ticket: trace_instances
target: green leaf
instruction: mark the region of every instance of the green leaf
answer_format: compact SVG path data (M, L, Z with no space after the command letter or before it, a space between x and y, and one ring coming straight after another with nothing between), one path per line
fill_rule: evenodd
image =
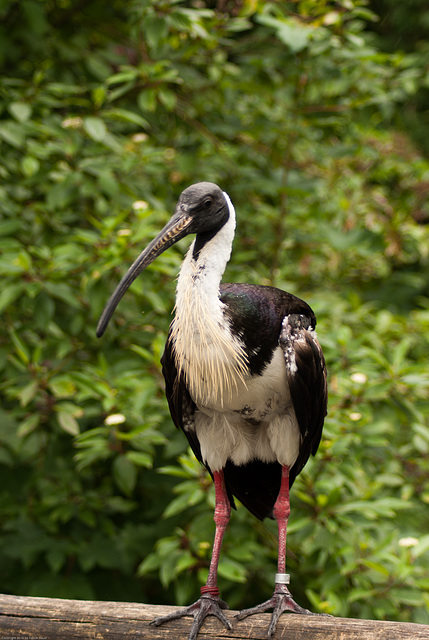
M65 179L50 187L47 196L47 205L49 209L54 210L65 208L69 205L76 193L76 191L72 184L66 179Z
M158 554L150 554L139 564L137 571L137 576L143 576L154 571L154 570L159 568L160 564L160 558Z
M113 109L105 112L106 116L110 118L134 124L144 129L150 128L150 126L148 121L138 114L132 111L118 108L119 109Z
M370 560L362 559L362 564L371 569L387 577L390 575L389 569L384 565Z
M176 571L176 575L178 575L184 571L186 571L197 564L198 561L197 558L193 556L189 550L185 550L180 556L175 566Z
M245 566L229 558L223 557L219 564L219 575L233 582L245 583L247 574Z
M26 407L35 397L37 393L39 388L39 384L37 380L34 380L27 385L21 390L19 394L20 402L22 407Z
M24 364L28 364L30 361L30 356L28 348L19 335L12 329L10 331L10 336L16 352L21 360Z
M11 219L7 220L0 220L0 236L6 236L15 234L21 227L21 221L18 219Z
M25 135L22 126L12 121L5 121L0 123L0 139L2 139L13 147L20 148L24 146L25 140Z
M138 451L129 451L127 454L128 459L136 466L141 466L147 468L152 468L153 464L153 460L152 456L147 453Z
M310 25L304 25L290 18L278 18L268 15L263 14L257 16L256 19L259 23L272 28L275 30L278 37L292 52L297 53L305 49L312 34L314 28Z
M138 107L143 111L155 112L157 104L156 91L153 89L145 89L138 94L137 100Z
M107 128L104 122L100 117L89 116L84 118L83 125L85 130L92 139L97 142L103 141L107 134Z
M162 40L167 36L168 30L168 23L166 17L162 16L155 15L151 15L146 17L145 24L145 36L150 47L154 49L160 46Z
M76 295L70 285L64 282L55 282L45 281L43 284L44 289L53 297L65 302L67 306L72 307L76 309L80 309L80 302L76 299Z
M81 87L77 84L71 84L63 82L51 82L46 85L46 90L53 94L61 97L65 97L74 96L85 91L85 88Z
M107 97L107 91L105 87L101 86L97 87L92 90L92 97L95 107L98 108L103 104Z
M134 68L132 69L128 69L117 73L110 76L107 81L107 85L116 84L120 84L132 81L136 79L138 75L138 69Z
M46 559L48 564L53 573L58 573L63 566L67 558L67 557L63 550L58 548L59 547L55 547L47 552Z
M38 327L46 327L53 317L55 312L55 304L52 298L43 291L41 291L39 295L35 298L34 303L34 319Z
M35 430L39 426L41 417L38 413L34 413L21 423L17 432L18 438L24 438Z
M413 548L413 554L417 557L419 557L425 554L428 554L429 550L429 534L425 535L424 535L420 538L417 546Z
M57 416L58 422L62 430L71 435L75 436L79 435L80 431L79 424L75 418L69 413L64 411L58 411Z
M167 88L161 87L159 91L159 98L161 102L167 109L167 110L171 111L175 108L177 101L177 97L175 93Z
M137 478L137 469L127 455L120 455L115 458L112 466L113 470L113 475L116 483L120 490L126 495L131 495L132 492L136 484Z
M49 388L52 393L54 397L59 398L71 397L75 394L76 388L74 381L67 375L57 375L50 380L48 384Z
M21 165L23 173L26 177L30 177L34 175L39 171L40 167L40 163L38 159L30 156L27 156L22 159Z
M25 284L13 284L4 287L0 292L0 314L11 305L14 301L18 299L26 288Z
M169 555L170 556L165 558L160 568L159 576L162 584L164 588L168 587L171 582L177 575L176 565L181 555L181 552L178 548Z
M28 121L31 116L32 110L31 106L29 104L22 102L13 102L9 104L8 109L10 113L17 121L22 123Z
M193 490L185 493L172 500L164 511L163 516L164 518L168 518L181 512L197 504L203 500L205 496L203 491L196 485Z

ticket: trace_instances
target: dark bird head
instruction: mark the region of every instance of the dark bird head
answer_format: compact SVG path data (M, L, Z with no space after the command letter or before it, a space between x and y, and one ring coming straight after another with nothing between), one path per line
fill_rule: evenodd
M143 251L130 267L116 288L105 307L97 327L97 337L102 336L116 307L126 291L139 274L162 253L171 246L187 235L192 234L198 234L193 254L195 258L205 243L209 241L226 222L229 217L229 207L223 191L215 184L208 182L201 182L190 186L181 193L173 215L169 221L161 231Z

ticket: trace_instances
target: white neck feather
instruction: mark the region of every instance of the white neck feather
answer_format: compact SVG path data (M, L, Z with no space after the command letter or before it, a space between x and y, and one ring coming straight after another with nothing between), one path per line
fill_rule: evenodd
M221 407L246 384L247 359L242 343L232 333L223 312L224 306L219 297L219 286L231 253L236 223L234 208L228 194L224 193L229 209L229 219L216 235L203 246L196 261L193 256L194 240L185 258L180 271L176 291L175 317L172 324L172 332L171 336L177 368L184 373L191 396L198 406Z

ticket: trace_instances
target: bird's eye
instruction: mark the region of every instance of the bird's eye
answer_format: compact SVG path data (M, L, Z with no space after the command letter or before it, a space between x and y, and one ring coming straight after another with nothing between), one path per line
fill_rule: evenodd
M210 198L206 198L203 203L204 208L206 208L206 209L210 207L212 203L212 199Z

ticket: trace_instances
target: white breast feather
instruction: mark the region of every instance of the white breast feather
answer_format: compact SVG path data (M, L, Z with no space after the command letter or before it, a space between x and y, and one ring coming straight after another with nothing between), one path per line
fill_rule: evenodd
M177 287L175 317L172 324L171 339L177 367L184 374L188 388L192 397L197 404L223 407L226 402L242 388L246 388L247 358L241 341L231 333L229 324L223 313L224 306L219 297L219 289L220 281L230 256L235 227L235 211L226 193L231 217L214 238L205 245L197 261L193 259L193 243L181 267Z
M180 288L180 295L177 296L175 317L172 324L171 337L176 362L179 372L183 372L191 396L197 404L223 407L231 397L237 394L242 388L246 388L247 357L242 344L232 333L223 312L224 306L218 297L214 299L208 295L203 282L197 282L198 274L194 272L195 280L191 277L186 279L186 285ZM195 267L187 258L184 265L195 272ZM182 267L181 277L184 271Z
M199 407L195 414L195 427L203 459L213 471L222 469L225 465L228 458L238 465L242 465L254 459L270 462L277 461L283 465L292 466L298 456L301 440L300 432L286 379L286 368L282 350L277 347L272 359L261 376L256 376L249 381L247 390L235 396L234 400L222 410Z

